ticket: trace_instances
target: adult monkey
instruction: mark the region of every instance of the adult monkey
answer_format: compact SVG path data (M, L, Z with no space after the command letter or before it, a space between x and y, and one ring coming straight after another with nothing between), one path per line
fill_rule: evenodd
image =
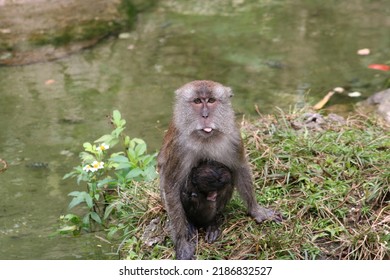
M233 184L246 204L248 212L259 224L265 220L282 221L281 215L274 211L260 206L256 201L252 182L251 173L246 157L239 130L235 122L235 118L230 99L233 95L231 89L213 81L200 80L187 83L176 91L176 99L172 121L164 138L163 144L158 157L158 167L160 175L160 189L162 198L171 223L171 232L175 247L176 259L193 259L196 246L194 227L188 221L180 199L180 193L187 188L189 178L192 168L197 166L201 161L210 160L222 163L231 170Z

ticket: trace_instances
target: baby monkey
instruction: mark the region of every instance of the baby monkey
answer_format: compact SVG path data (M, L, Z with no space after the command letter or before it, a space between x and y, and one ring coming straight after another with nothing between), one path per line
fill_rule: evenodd
M186 188L183 188L181 195L181 201L187 217L189 221L193 226L192 230L196 232L196 228L206 228L206 233L205 238L208 243L213 243L218 237L220 233L219 227L223 218L222 213L233 192L232 175L231 170L223 164L218 162L209 160L210 161L203 161L197 166L192 169L189 178Z

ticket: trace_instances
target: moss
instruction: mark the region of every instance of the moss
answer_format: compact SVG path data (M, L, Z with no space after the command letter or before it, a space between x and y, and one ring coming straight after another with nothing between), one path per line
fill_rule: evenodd
M138 13L149 9L154 6L155 1L141 1L139 4L137 1L123 0L118 8L119 13L123 15L121 18L114 20L95 20L97 19L82 22L78 22L73 25L67 26L59 30L35 33L30 36L30 40L32 44L37 46L52 45L56 47L63 46L75 42L93 40L98 40L111 35L116 35L125 29L133 28L132 27L136 21Z
M53 32L39 33L31 34L30 41L37 46L50 45L57 46L55 47L66 45L72 42L83 41L95 39L99 39L119 32L123 26L123 24L116 22L112 22L92 20L87 22L79 23L74 26L68 26L61 30Z

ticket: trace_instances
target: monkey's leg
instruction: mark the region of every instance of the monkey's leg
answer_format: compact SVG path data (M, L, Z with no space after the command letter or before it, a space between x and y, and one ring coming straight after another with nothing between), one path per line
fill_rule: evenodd
M195 251L196 247L196 243L197 229L188 221L183 208L182 203L173 200L171 195L166 195L166 208L170 221L170 226L173 239L175 244L176 258L180 260L190 260L194 258Z
M181 260L189 260L194 259L195 252L197 240L197 230L195 226L187 222L186 225L182 225L182 228L178 227L175 228L174 222L173 224L171 219L171 225L173 233L173 238L175 245L176 259Z

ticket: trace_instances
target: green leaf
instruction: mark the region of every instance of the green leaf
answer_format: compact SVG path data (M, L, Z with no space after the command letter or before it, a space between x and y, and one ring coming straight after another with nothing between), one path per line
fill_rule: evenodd
M86 163L92 163L95 159L95 157L91 154L87 152L81 152L79 156L80 156L81 160Z
M138 144L135 148L135 152L138 157L142 155L146 152L147 147L145 143L142 143Z
M113 140L113 136L108 134L101 136L101 137L93 142L97 143L109 143Z
M80 173L78 177L77 175L77 184L80 184L81 181L88 181L90 180L87 172L82 171L81 174Z
M124 129L124 127L118 127L114 130L113 130L111 134L113 138L118 138L123 131Z
M115 126L118 127L124 127L124 126L126 123L126 121L121 118L121 115L119 111L118 110L114 110L113 113L113 118L112 120Z
M62 234L73 232L78 230L78 227L76 225L73 225L69 226L65 226L59 229L58 231L61 235Z
M122 155L123 157L124 153L125 152L119 152L115 153L112 153L110 157L111 158L113 158L119 155Z
M110 159L111 164L112 163L116 170L123 169L125 169L130 168L130 164L129 159L125 156L121 155L117 155L111 158Z
M84 226L89 228L90 218L90 213L89 213L85 215L83 219L83 224Z
M125 136L124 145L126 147L128 147L130 142L130 137L129 136Z
M155 179L158 175L154 166L149 166L144 170L143 174L145 178L146 181L151 181Z
M146 166L150 165L154 165L155 164L154 160L155 160L157 154L156 153L152 155L146 155L143 159L143 164Z
M121 119L121 114L118 110L114 110L113 113L113 119L114 123L120 121Z
M110 239L113 238L114 235L118 232L119 228L117 227L111 227L109 230L108 235L107 233L107 237Z
M78 215L72 214L68 214L66 215L65 215L63 219L67 221L71 222L75 224L78 224L80 221L80 217Z
M111 183L115 182L115 179L111 178L112 177L108 177L104 179L97 182L97 187L100 188L104 187L105 185L109 185Z
M143 142L145 141L139 138L134 138L130 140L130 148L134 149L136 146L137 145L143 145L147 143Z
M83 195L81 193L79 196L75 196L69 204L68 207L68 209L71 209L76 206L83 202L85 201L83 200L85 200Z
M68 173L64 175L62 179L65 180L69 178L75 177L77 175L72 172L70 173Z
M101 219L97 213L95 212L91 212L90 215L91 213L91 218L95 221L100 224L102 223Z
M87 193L85 193L85 201L87 205L90 209L93 207L93 201L91 196Z
M129 179L127 180L135 178L141 175L143 172L140 168L136 168L134 169L133 169L127 174L126 179Z
M73 192L68 193L68 196L79 196L81 192L77 191L73 191Z
M132 141L137 144L146 144L144 140L139 138L133 138Z
M105 212L103 218L105 221L111 213L115 207L117 205L113 204L110 204L105 210Z
M120 163L129 162L129 159L125 156L121 155L117 155L115 156L110 158L111 161L116 163Z
M94 153L95 151L95 150L92 145L91 143L87 142L86 141L83 145L83 146L85 150L85 151Z
M117 170L126 169L130 169L131 165L130 162L125 162L127 163L121 163L117 165L115 169Z
M128 158L133 161L137 159L137 157L135 151L133 149L129 148L127 152Z

